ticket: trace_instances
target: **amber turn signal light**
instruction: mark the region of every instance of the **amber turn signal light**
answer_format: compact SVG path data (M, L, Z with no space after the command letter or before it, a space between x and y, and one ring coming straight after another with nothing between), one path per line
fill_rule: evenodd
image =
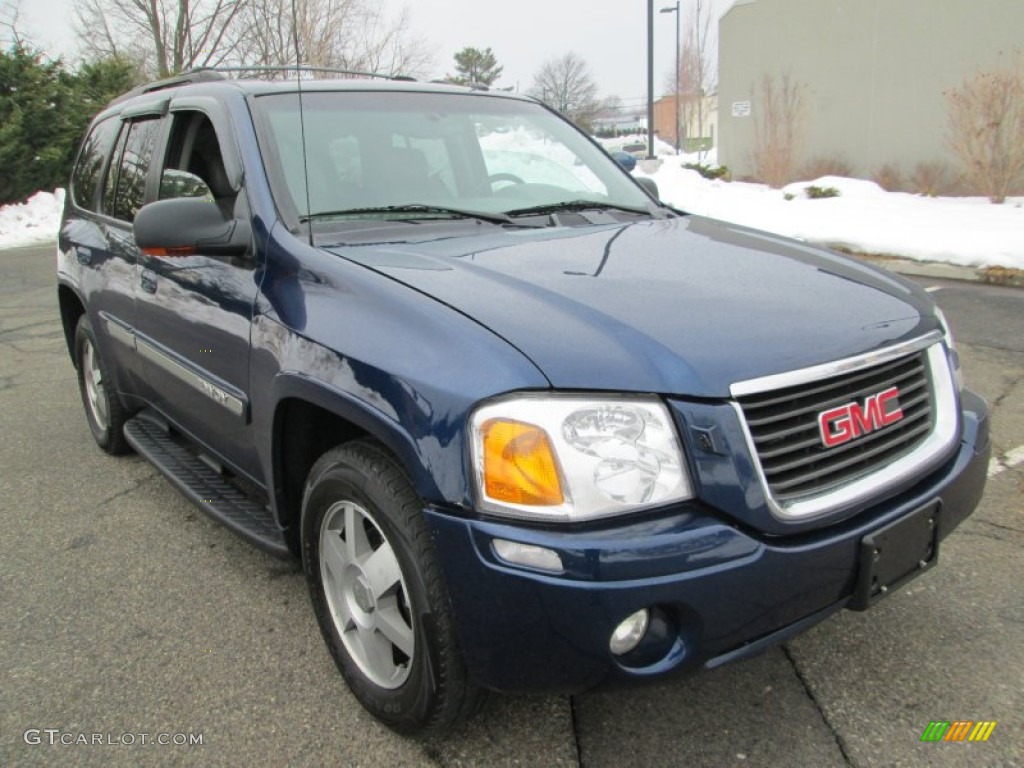
M522 505L557 506L564 502L559 469L548 435L543 429L533 425L511 420L493 419L482 424L483 440L483 474L485 493L493 500Z

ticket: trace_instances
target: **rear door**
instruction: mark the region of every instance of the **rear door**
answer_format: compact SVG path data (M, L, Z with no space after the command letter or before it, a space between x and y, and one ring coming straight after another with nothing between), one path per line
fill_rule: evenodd
M162 126L158 113L131 116L113 115L97 123L84 144L73 175L67 218L61 231L61 249L77 270L78 286L84 299L102 353L116 373L118 389L124 394L144 399L148 394L134 342L135 302L134 289L138 252L132 237L131 220L145 199L149 166Z

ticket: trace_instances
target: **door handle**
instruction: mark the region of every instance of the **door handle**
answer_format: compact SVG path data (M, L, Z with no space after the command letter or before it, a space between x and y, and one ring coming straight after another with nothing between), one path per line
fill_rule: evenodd
M87 266L91 264L93 256L91 249L80 246L75 249L76 253L76 258L79 264Z
M140 284L143 290L151 294L155 294L157 290L157 277L156 273L149 269L145 269L141 272L140 279Z

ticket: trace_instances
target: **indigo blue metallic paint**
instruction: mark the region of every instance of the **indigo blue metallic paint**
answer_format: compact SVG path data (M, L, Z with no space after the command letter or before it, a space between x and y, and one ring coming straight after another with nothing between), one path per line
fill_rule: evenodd
M672 666L682 671L717 665L723 657L742 657L744 647L772 634L773 643L807 627L807 616L819 620L846 603L854 588L861 537L926 504L940 498L940 538L948 535L973 509L979 500L990 453L986 407L976 396L965 395L964 436L957 453L946 465L908 490L845 522L792 537L765 537L747 529L723 526L718 513L699 502L684 504L644 520L622 520L592 531L524 530L520 526L456 518L439 509L427 509L457 615L472 618L459 622L460 639L472 673L487 686L504 691L549 690L580 691L602 683L635 679L669 671L662 663L656 670L626 668L608 651L608 637L621 620L640 608L658 605L672 617L685 651ZM526 542L558 551L566 564L566 573L560 577L502 563L490 547L494 537Z
M717 663L803 628L844 604L852 591L859 538L922 504L941 498L940 531L944 537L975 507L983 485L989 450L986 406L965 390L960 449L928 477L914 478L850 518L784 526L769 515L733 410L724 401L731 383L851 356L928 333L939 326L927 294L895 277L793 241L697 217L573 227L514 229L469 221L387 225L389 245L370 242L381 232L340 232L328 250L315 248L282 225L264 169L245 89L224 84L189 88L197 97L215 93L225 106L216 126L231 131L250 208L255 252L249 275L227 274L217 294L199 280L189 284L202 298L253 322L223 327L237 345L252 343L246 382L252 420L220 457L267 487L274 503L282 458L274 456L275 414L281 402L296 398L323 407L379 438L400 458L425 502L469 667L480 683L499 690L582 689L601 682ZM553 388L667 395L680 429L699 499L670 508L581 527L542 527L482 519L474 514L465 428L471 409L482 400L507 392ZM61 235L58 269L62 285L77 295L94 318L101 309L135 320L136 255L119 245L126 228L69 206ZM654 603L663 607L677 632L677 646L665 659L645 669L628 669L608 653L608 636L625 615ZM495 536L549 547L562 555L564 575L544 574L499 562L490 545ZM127 371L120 388L128 401L156 400L132 355L104 335L99 343ZM688 426L714 427L723 452L703 453L692 442ZM205 328L183 303L173 317L182 334L197 341ZM179 428L202 438L203 426L178 413ZM75 257L80 247L93 247L99 255L88 265Z
M660 393L694 397L727 398L731 383L852 356L922 335L938 327L929 299L921 290L891 276L800 243L707 219L683 217L638 223L507 232L496 229L475 238L449 238L407 246L338 246L330 249L439 299L492 329L531 358L557 388Z

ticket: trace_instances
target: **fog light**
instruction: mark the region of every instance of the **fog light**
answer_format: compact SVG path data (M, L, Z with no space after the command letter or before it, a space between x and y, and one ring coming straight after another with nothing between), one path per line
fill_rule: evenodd
M509 563L557 573L562 573L564 569L559 555L555 551L539 546L499 539L494 539L493 544L494 550L499 558Z
M638 611L628 617L617 626L610 639L609 646L612 653L616 655L622 655L634 649L643 638L649 623L649 612L646 608Z

